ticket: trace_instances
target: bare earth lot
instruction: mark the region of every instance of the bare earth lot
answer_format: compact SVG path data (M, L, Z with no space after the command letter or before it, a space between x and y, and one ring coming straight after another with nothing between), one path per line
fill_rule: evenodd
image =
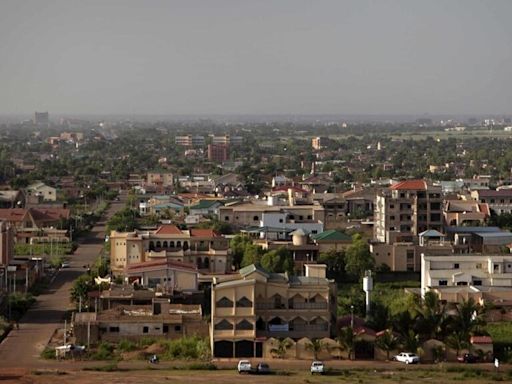
M349 364L334 368L332 372L323 376L312 376L307 370L286 363L273 374L266 376L239 374L233 369L222 369L214 371L200 370L180 370L174 369L164 364L155 367L142 364L131 365L119 364L117 370L110 372L105 372L93 370L79 370L80 363L75 367L71 361L58 367L52 364L50 369L22 370L4 368L0 370L0 383L55 384L71 383L76 384L93 384L120 383L132 384L175 383L198 383L221 384L254 383L279 384L350 383L370 384L387 383L434 383L438 384L463 382L467 384L505 382L512 383L511 367L502 368L499 373L494 372L490 364L473 366L465 365L431 366L427 365L413 366L405 366L394 363L386 363L387 369L380 365L372 367L372 362L364 362L353 367ZM95 365L88 365L88 369L99 369L104 368L111 369L116 366L105 363L95 363ZM270 364L273 368L277 364Z

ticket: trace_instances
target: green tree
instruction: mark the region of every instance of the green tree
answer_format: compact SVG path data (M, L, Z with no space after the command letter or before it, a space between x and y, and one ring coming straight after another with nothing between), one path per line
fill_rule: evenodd
M386 359L389 360L389 356L391 351L395 350L399 345L399 340L393 333L390 329L387 329L386 331L375 340L376 345L381 349L385 351L386 351Z
M465 335L461 332L453 332L444 339L445 343L451 348L455 350L456 350L456 355L459 356L461 350L467 348L469 344L466 335Z
M347 249L345 255L345 268L346 272L361 278L364 276L365 271L373 268L375 264L375 261L370 251L368 243L362 238L360 234L354 234L352 243Z
M420 341L419 336L414 330L410 329L405 333L401 336L400 341L402 345L407 352L416 353L417 353L418 350L420 346Z
M352 360L353 353L355 348L356 340L356 336L354 332L353 328L348 326L349 327L343 327L339 329L337 340L339 346L341 350L347 351L349 360Z
M332 249L328 251L320 253L318 258L318 262L322 263L327 265L327 270L333 273L338 273L345 270L345 251L343 250L337 251Z
M286 356L286 352L292 345L291 341L288 339L279 339L276 347L271 349L270 351L272 355L274 355L279 358L282 359Z
M262 253L262 248L256 245L251 243L252 244L247 244L244 250L244 253L241 264L241 268L252 264L260 264Z
M293 262L291 253L284 247L280 247L279 249L275 250L269 251L262 255L261 260L261 266L269 272L280 273L286 272L293 273Z
M326 348L325 344L320 340L318 339L312 339L305 345L306 349L307 350L312 352L314 357L314 360L318 360L318 356L320 352Z

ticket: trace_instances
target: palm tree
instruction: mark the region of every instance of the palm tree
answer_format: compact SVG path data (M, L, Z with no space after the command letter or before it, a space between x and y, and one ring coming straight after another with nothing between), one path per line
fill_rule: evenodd
M446 319L445 310L445 306L440 301L438 295L434 292L430 291L425 294L422 302L417 305L416 310L418 317L416 323L416 328L423 337L427 339L437 338L444 329L443 325Z
M456 315L452 319L452 325L455 330L462 333L468 341L470 336L476 332L479 332L481 327L485 326L485 321L483 317L484 313L484 307L475 302L473 298L469 298L468 301L464 300L456 306Z
M356 336L352 327L344 327L339 330L337 339L340 349L348 352L348 357L350 361L352 359L352 355L355 347L356 340Z
M326 347L324 343L321 340L317 339L313 339L307 344L306 345L306 349L312 352L313 352L314 357L314 361L318 359L318 354Z
M389 360L389 357L390 351L394 350L398 347L399 343L399 339L395 336L391 330L387 329L388 330L385 330L383 334L375 340L376 345L381 349L385 351L386 351L386 359Z
M271 354L277 356L277 357L282 359L286 356L286 352L291 346L292 345L290 340L288 339L280 339L282 340L278 340L278 344L277 347L273 348L270 350Z
M418 336L413 330L409 330L408 332L401 336L401 343L404 348L407 352L416 353L417 353L418 350L420 346L419 334Z
M461 350L467 348L469 344L468 345L468 340L466 336L461 332L455 332L451 334L445 339L446 346L447 345L451 348L456 350L456 354L458 358L460 351Z

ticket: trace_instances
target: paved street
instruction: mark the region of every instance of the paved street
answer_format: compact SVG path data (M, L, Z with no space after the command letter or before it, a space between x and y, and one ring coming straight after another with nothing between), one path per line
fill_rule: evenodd
M112 203L104 218L98 222L87 237L81 239L79 247L70 258L71 267L59 271L55 279L50 286L48 291L37 297L37 302L25 315L20 322L19 330L14 329L0 345L0 367L45 367L45 362L39 359L39 355L51 337L56 328L63 325L63 317L66 310L70 308L69 293L73 281L80 275L85 272L84 265L94 263L104 244L105 228L105 222L116 212L124 207L124 201Z

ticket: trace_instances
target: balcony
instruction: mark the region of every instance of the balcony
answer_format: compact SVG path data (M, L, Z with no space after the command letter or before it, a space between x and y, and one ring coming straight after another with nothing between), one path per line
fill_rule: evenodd
M328 310L328 302L309 303L297 302L298 303L292 302L287 305L282 303L281 304L273 302L257 302L255 306L257 310Z

